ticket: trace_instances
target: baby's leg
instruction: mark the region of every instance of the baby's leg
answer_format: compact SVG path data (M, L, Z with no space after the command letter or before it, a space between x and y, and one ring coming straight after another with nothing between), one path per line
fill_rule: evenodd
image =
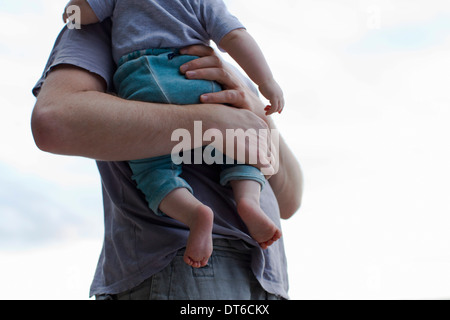
M267 216L260 207L260 194L261 186L258 182L251 180L234 180L229 182L232 187L237 205L237 209L240 216L246 225L253 239L257 241L261 247L261 248L266 249L276 241L280 239L282 235L281 231Z
M184 260L187 264L193 267L198 268L206 266L213 250L212 240L213 214L212 210L203 204L198 200L185 188L178 188L167 195L162 201L159 208L163 212L168 216L187 225L190 229L190 233L187 244Z

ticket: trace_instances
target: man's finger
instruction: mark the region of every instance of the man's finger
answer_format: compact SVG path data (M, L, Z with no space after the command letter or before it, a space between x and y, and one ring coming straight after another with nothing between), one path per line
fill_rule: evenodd
M235 90L225 90L218 92L205 94L200 97L201 102L203 103L226 104L234 105L236 106L240 106L244 105L244 98L241 91Z
M194 70L187 71L185 76L189 79L199 79L206 80L215 81L221 84L225 89L236 88L238 83L234 77L225 69L218 67L216 68L206 68Z
M201 57L197 59L192 60L184 64L180 67L180 71L184 74L188 71L209 68L222 68L223 64L220 58L216 56L204 56L206 57Z
M201 57L215 55L214 51L211 47L202 45L193 45L181 49L179 53L186 55L193 55Z

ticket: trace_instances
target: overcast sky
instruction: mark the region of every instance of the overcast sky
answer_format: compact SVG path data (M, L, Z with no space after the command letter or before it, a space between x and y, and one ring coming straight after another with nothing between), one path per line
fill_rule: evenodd
M448 92L450 80L450 4L443 0L384 0L372 1L350 0L227 0L230 10L240 18L261 45L277 79L285 91L287 101L286 110L275 118L280 130L303 166L306 184L303 207L294 218L283 224L291 284L291 297L295 299L408 298L450 298L450 205L448 199L450 192L450 150L449 142L450 98ZM103 234L100 183L94 161L50 155L37 150L32 139L29 122L34 100L30 90L41 74L56 36L62 27L60 16L65 0L0 0L0 123L0 285L3 289L0 298L86 298L101 244Z

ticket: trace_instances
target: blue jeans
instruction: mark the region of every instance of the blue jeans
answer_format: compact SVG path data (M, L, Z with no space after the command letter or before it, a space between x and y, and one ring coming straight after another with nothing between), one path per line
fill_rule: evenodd
M199 269L192 268L183 261L184 249L179 251L173 261L164 269L131 290L115 295L106 295L96 296L97 300L280 300L281 298L265 291L258 282L251 270L251 249L244 242L219 239L214 241L214 251L206 267Z
M118 69L114 77L114 82L119 96L126 99L162 103L183 105L200 103L200 96L206 93L217 92L222 90L219 84L213 81L201 80L188 80L179 71L180 66L199 57L184 55L180 55L177 49L150 49L132 53L120 59ZM158 208L162 200L172 191L178 188L186 188L192 193L192 189L185 180L181 178L182 167L173 163L170 155L134 161L129 161L130 167L133 173L132 179L136 181L138 189L143 192L150 207L155 214L164 215ZM264 186L265 180L260 171L254 167L240 164L226 165L221 173L221 183L225 186L229 181L238 180L254 180Z

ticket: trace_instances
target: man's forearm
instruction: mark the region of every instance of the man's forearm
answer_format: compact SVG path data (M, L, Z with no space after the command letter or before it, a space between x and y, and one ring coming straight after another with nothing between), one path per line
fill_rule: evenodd
M170 105L151 104L133 101L127 101L111 95L103 93L104 89L97 78L85 71L71 67L56 69L50 73L39 95L33 116L32 126L37 145L43 150L58 154L82 156L99 160L112 161L132 160L157 156L170 153L173 146L170 140L172 131L178 128L188 127L189 123L199 116L195 114L194 110Z
M180 106L129 101L104 93L105 85L99 78L83 70L72 67L64 67L52 71L46 80L37 100L32 120L33 133L38 147L45 151L58 154L79 156L108 161L119 161L141 159L169 154L178 141L170 141L173 131L180 128L188 130L193 138L194 121L202 121L203 131L214 128L223 132L227 129L241 128L246 129L255 126L257 117L246 111L215 104L211 105L206 104L187 106Z
M154 104L150 106L145 103L122 100L116 97L98 92L91 91L68 94L60 104L49 111L53 120L45 121L48 125L44 129L43 150L57 154L81 156L99 160L114 161L133 160L169 154L173 146L170 140L171 132L178 128L187 128L189 123L187 119L190 113L194 117L192 110L176 110L175 106L167 105L162 113L160 105ZM52 122L52 126L48 126Z
M300 165L290 149L282 137L280 135L279 140L279 168L278 173L270 178L269 182L279 203L281 218L288 219L294 215L301 205L304 185L303 173ZM269 125L270 129L276 129L275 125L272 119L269 118Z

